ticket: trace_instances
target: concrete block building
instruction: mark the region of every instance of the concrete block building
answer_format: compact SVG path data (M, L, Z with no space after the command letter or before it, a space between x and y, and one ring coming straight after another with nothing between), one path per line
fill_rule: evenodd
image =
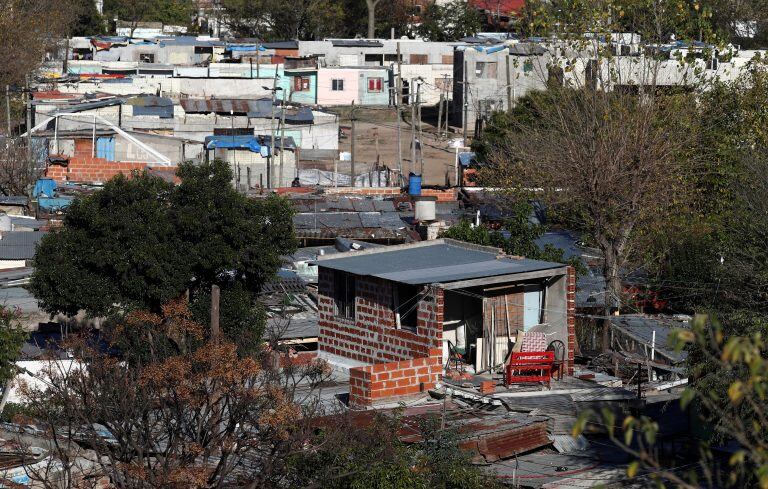
M559 341L564 347L563 368L572 373L575 341L575 272L566 265L503 255L499 250L440 238L434 241L372 249L349 254L318 257L319 332L318 343L319 355L336 365L350 370L350 403L361 407L424 393L439 381L451 350L462 351L465 362L473 362L481 369L504 362L511 344L525 334L536 332L549 343Z

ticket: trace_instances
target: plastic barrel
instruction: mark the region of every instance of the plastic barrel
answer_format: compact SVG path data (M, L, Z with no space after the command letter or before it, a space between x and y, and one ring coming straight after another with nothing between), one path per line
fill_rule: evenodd
M411 172L409 175L409 192L408 190L409 195L421 195L422 177L421 175L417 175Z

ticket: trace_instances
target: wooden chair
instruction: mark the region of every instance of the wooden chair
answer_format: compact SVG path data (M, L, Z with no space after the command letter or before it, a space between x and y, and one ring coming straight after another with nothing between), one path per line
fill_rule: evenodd
M509 386L514 383L546 383L549 387L552 369L555 358L553 351L542 351L538 352L513 352L506 367L505 374L505 385Z

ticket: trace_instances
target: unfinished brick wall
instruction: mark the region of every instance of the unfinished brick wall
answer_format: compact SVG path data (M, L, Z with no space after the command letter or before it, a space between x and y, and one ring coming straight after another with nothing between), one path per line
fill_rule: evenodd
M428 357L417 358L395 362L381 363L364 367L358 367L350 369L350 405L358 407L370 406L379 403L396 401L403 398L420 394L434 387L439 380L442 372L442 352L440 348L430 349Z
M575 329L576 313L576 272L574 267L570 266L567 269L567 292L566 296L567 308L567 331L568 329L567 360L566 371L567 375L573 375L574 367L574 359L576 344L576 333Z
M333 298L334 282L334 272L321 266L319 270L318 291L319 329L318 350L367 363L390 362L430 356L430 349L442 347L442 327L444 311L444 290L438 289L418 302L417 310L417 324L415 332L405 329L396 329L395 312L393 308L393 284L384 280L368 277L356 277L356 313L354 319L335 316Z
M118 174L124 174L129 177L136 170L141 171L147 167L147 163L135 162L119 162L109 161L103 158L98 158L87 156L77 156L70 158L68 166L52 165L48 165L46 172L46 176L60 182L72 181L73 182L105 182Z

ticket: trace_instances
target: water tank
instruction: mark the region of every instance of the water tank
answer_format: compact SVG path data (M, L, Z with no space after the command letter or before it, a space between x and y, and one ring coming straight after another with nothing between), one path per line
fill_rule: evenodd
M0 214L0 232L7 232L12 231L12 225L10 217L6 214Z
M422 197L414 198L415 220L420 222L433 221L436 219L436 205L437 197L431 196L426 196Z
M408 190L409 195L416 196L421 195L421 191L422 179L421 175L417 175L411 172L409 175L409 192Z

